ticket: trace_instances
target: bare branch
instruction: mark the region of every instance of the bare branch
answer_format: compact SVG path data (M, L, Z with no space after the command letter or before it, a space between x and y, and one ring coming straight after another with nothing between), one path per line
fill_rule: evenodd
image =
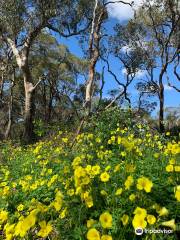
M107 109L113 105L120 97L124 95L124 90L123 92L119 92L121 93L115 97L105 108L106 109Z
M61 36L66 38L69 37L78 35L82 33L89 28L89 27L91 23L90 21L85 28L78 30L80 31L70 32L67 34L64 33L54 26L53 27L50 23L46 23L46 27L47 27L51 30L55 32L60 34Z
M33 86L33 90L35 90L40 83L42 82L42 78L39 78L39 81Z
M134 2L134 1L127 3L129 2L121 1L109 1L105 3L104 2L104 6L106 6L110 4L120 3L131 6L132 8L132 6Z
M100 90L99 89L100 96L98 105L97 110L99 109L102 98L103 90L105 82L104 78L104 74L105 66L103 66L102 73L102 82Z
M180 88L177 88L177 87L173 85L172 85L169 81L168 86L174 89L178 92L180 92Z

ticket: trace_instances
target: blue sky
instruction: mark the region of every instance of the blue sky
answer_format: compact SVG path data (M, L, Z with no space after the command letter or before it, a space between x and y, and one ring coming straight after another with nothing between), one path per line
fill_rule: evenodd
M122 23L129 20L129 19L133 17L133 12L131 8L129 6L116 3L111 6L110 5L109 12L110 18L106 24L107 34L111 34L113 30L113 26L117 23ZM168 86L166 82L165 85L165 107L180 107L180 94L176 91ZM64 38L59 39L59 43L67 45L70 51L74 54L80 57L84 57L81 49L78 43L78 41L75 37L71 37L73 38L63 39ZM118 86L112 76L106 71L105 72L105 84L103 92L103 96L107 96L108 91L117 88ZM117 60L112 57L110 59L110 66L111 68L116 74L121 81L123 81L124 75L122 72L122 67ZM129 92L131 95L132 103L135 105L138 96L136 90L132 84L129 88ZM173 69L169 69L168 73L171 78L171 82L174 83L176 82L176 86L177 86L180 87L180 83L179 86L177 85L179 81L175 80L175 78L172 73L171 75L172 70ZM96 71L102 72L102 68L106 64L101 61L99 61L96 67ZM140 4L141 0L135 0L136 8L138 4ZM158 108L154 111L153 116L156 116ZM134 83L138 81L138 78L137 78Z

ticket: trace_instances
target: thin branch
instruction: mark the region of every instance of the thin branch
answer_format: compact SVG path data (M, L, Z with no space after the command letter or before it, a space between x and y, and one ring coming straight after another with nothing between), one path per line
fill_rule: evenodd
M124 95L124 91L122 92L113 99L105 108L105 110L112 106L113 104L114 103L122 96Z
M104 2L104 6L106 6L110 4L122 3L123 4L128 5L132 7L133 3L135 2L133 1L130 3L123 1L109 1L105 3Z
M102 73L102 82L100 90L99 89L100 96L98 105L97 110L99 109L102 99L103 90L105 82L104 78L104 74L105 66L103 66Z
M39 78L39 81L33 86L33 90L35 90L38 85L42 82L42 78Z
M107 66L108 70L107 68L108 71L114 78L117 83L124 88L125 85L119 81L116 75L112 72L110 68L109 61L103 57L101 56L100 56L103 61L107 64Z
M180 76L177 71L177 68L179 65L180 56L178 54L178 60L176 65L175 63L174 69L174 73L178 80L180 81Z
M178 92L180 92L180 88L176 87L173 83L173 86L170 82L169 76L168 75L166 71L166 75L168 86L174 89Z
M171 82L168 82L168 86L174 89L178 92L180 92L180 88L178 88L170 83Z
M85 28L81 29L78 31L73 32L66 34L62 32L57 28L53 26L49 23L46 24L46 28L47 27L51 30L58 33L63 37L68 38L69 37L78 35L82 33L89 28L89 27L91 23L90 21L87 26Z

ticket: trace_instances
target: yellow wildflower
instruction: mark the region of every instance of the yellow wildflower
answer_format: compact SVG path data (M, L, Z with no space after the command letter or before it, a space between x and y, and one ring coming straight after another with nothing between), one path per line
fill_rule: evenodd
M134 201L136 197L135 194L131 194L129 197L130 202L131 201Z
M65 144L66 143L68 142L68 138L62 138L62 140Z
M180 201L180 185L176 187L175 196L175 198L178 200L176 201Z
M85 169L88 174L90 174L92 169L92 166L91 165L87 165Z
M59 217L62 219L65 218L65 217L67 213L67 208L66 208L60 213Z
M146 209L138 207L137 206L133 213L136 215L137 215L141 216L145 218L147 216L147 212Z
M4 210L3 209L0 213L0 223L4 223L8 218L8 212Z
M107 171L111 169L111 166L109 164L105 169L105 171Z
M99 220L103 228L111 228L112 226L112 215L108 212L103 212L105 213L101 214Z
M95 228L91 228L91 230L90 228L87 234L87 239L90 240L100 240L100 235L99 230L98 232Z
M98 143L101 143L101 139L98 137L94 140Z
M6 240L10 240L13 239L14 230L15 224L11 224L7 223L4 227L6 238Z
M125 189L128 189L133 185L134 181L133 177L132 176L128 176L124 184L125 185Z
M173 218L172 220L166 221L161 223L162 226L164 226L172 228L174 230L176 230L175 220Z
M154 157L156 158L159 158L159 153L154 153Z
M75 193L74 189L70 189L67 191L67 195L72 196L75 194Z
M120 170L120 166L122 165L119 164L117 165L116 165L114 169L114 173L118 172Z
M122 194L123 189L121 188L120 188L116 190L115 195L117 196Z
M59 211L61 209L63 201L63 196L61 192L59 191L57 191L56 193L55 200L49 205L52 206L57 210L55 211Z
M23 224L23 220L20 220L17 224L15 228L14 235L16 236L20 235L18 236L23 237L25 236L28 229L25 228L26 226L24 228Z
M126 171L126 172L130 173L134 172L136 167L132 164L126 164L126 169L125 167Z
M147 222L145 221L145 217L142 215L138 215L140 214L136 215L135 215L132 222L134 229L139 228L143 228L143 229L147 226Z
M56 201L52 202L51 206L55 206L53 207L57 210L55 211L59 211L60 210L62 206L62 202L60 201Z
M53 229L51 224L48 222L47 225L45 221L43 221L39 223L39 224L41 228L39 232L38 231L37 236L41 237L46 238Z
M174 166L170 164L166 166L166 171L169 172L173 172L174 168Z
M174 163L175 165L175 159L173 158L172 157L169 161L169 163L173 165Z
M19 206L18 204L17 210L19 211L23 211L24 207L23 203L22 205L21 203Z
M127 225L129 220L129 216L126 214L124 214L121 218L121 219L123 226Z
M87 228L91 228L96 222L94 219L91 219L87 220Z
M174 166L174 171L176 172L180 172L180 166Z
M109 181L110 176L107 172L103 172L102 174L101 172L100 178L102 182L106 182Z
M89 196L85 198L85 202L87 207L90 208L93 206L93 200L92 196Z
M26 218L24 218L22 217L18 223L15 228L15 236L19 236L18 235L21 237L24 237L29 229L35 225L36 221L36 215L38 211L36 209L32 211L31 212Z
M102 235L101 240L112 240L112 236L108 235Z
M125 151L122 151L120 155L123 157L125 157L127 155Z
M152 225L156 222L156 219L154 215L149 215L148 213L147 218L147 222Z
M138 179L137 182L137 189L139 190L143 190L143 188L146 192L150 192L153 185L153 184L149 179L145 177L142 177Z
M102 190L100 191L101 195L106 196L108 195L106 191L104 190Z
M163 216L168 215L169 212L167 208L163 207L161 209L157 211L159 215L159 216Z
M98 165L94 165L96 166L92 166L92 174L94 175L98 175L100 172L100 166Z

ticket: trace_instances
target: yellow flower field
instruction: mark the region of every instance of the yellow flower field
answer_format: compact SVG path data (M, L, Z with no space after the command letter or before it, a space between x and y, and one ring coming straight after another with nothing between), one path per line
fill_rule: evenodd
M129 128L120 129L118 126L115 131L110 131L108 137L101 134L83 133L77 136L76 142L72 148L71 143L72 138L69 134L61 132L50 140L46 141L41 141L27 148L15 146L5 143L2 149L3 160L0 172L0 239L55 239L68 240L72 239L105 240L126 240L139 239L135 232L135 228L171 230L169 234L153 234L147 233L142 235L142 239L178 239L180 208L180 184L179 180L180 164L180 143L173 140L167 140L157 134L152 133L139 127L139 133L137 137Z

